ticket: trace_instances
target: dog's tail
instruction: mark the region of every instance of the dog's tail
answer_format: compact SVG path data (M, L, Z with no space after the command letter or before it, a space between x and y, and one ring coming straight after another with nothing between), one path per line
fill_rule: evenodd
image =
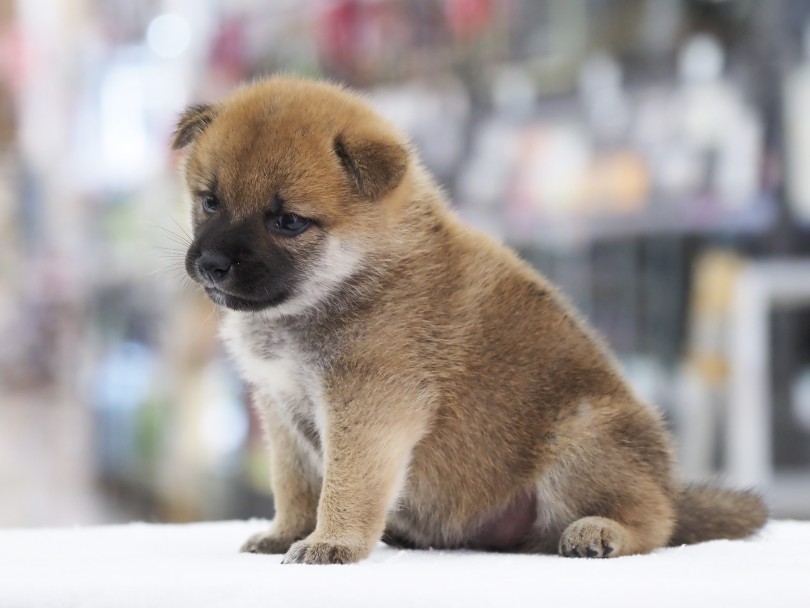
M759 496L749 491L736 491L719 489L704 485L690 484L681 489L675 501L677 520L675 530L668 545L675 546L719 539L738 539L748 537L760 529L766 523L768 516L767 508Z

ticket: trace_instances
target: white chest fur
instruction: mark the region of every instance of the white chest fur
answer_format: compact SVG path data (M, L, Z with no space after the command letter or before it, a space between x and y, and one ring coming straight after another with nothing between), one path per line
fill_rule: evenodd
M323 434L325 411L322 398L320 377L312 367L306 363L293 338L280 330L264 324L261 320L244 317L238 313L229 312L225 315L221 328L221 335L243 378L260 394L259 407L273 407L282 421L290 428L320 469L321 463L320 450L312 443L311 432L317 434L319 445Z
M235 360L244 379L253 385L256 389L269 396L280 400L284 398L296 397L302 391L298 384L298 371L295 358L288 353L279 353L279 357L271 358L262 357L236 347L231 353Z

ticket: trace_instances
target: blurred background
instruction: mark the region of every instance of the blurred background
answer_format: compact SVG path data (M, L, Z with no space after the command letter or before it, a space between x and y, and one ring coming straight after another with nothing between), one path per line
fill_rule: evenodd
M249 398L217 341L213 307L182 277L188 215L181 202L178 161L168 144L177 114L186 104L217 100L245 80L279 71L335 79L366 90L382 112L408 132L466 220L505 241L559 284L607 338L639 393L662 408L676 436L685 478L713 477L761 488L777 516L810 517L810 0L194 0L0 0L0 526L40 526L137 520L182 521L271 515L267 464Z

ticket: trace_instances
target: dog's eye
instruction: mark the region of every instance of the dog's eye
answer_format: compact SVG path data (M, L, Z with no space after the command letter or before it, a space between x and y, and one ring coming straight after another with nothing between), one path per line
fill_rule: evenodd
M268 219L268 228L273 232L287 236L296 236L302 233L311 225L311 221L307 219L292 213L281 213L272 215Z
M219 203L218 199L212 194L208 193L203 195L202 200L202 207L206 213L214 213L218 209Z

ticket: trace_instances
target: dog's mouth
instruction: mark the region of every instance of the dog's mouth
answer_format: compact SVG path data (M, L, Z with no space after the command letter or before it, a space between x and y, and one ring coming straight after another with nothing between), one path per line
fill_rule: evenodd
M205 285L204 289L209 298L216 304L237 311L260 311L280 304L289 297L287 292L283 291L271 297L262 299L256 298L249 298L232 294L210 285Z

